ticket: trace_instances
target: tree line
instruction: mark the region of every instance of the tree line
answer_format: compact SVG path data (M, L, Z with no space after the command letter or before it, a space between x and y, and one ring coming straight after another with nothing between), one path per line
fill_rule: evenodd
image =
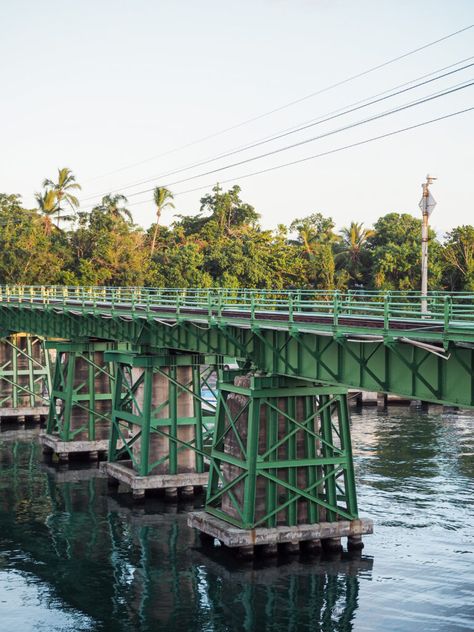
M161 214L165 207L173 207L173 194L162 186L154 190L153 224L146 230L135 224L125 196L120 194L108 194L90 211L81 210L76 193L81 188L70 168L59 169L56 180L44 179L42 192L36 193L37 208L25 208L19 194L0 194L0 284L40 284L185 287L223 287L284 288L414 290L420 289L421 220L408 213L389 213L380 217L371 229L353 220L339 232L331 218L317 211L272 230L262 229L256 209L241 199L241 189L236 185L225 191L218 185L200 199L200 208L192 215L177 215L170 226L161 225ZM474 226L465 225L452 229L441 242L431 230L429 238L430 266L429 289L474 291Z

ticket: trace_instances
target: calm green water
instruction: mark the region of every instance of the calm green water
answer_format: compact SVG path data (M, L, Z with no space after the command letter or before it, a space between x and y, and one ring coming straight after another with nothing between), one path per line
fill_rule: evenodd
M68 483L65 473L45 468L32 433L0 433L0 631L154 631L325 631L454 632L474 629L474 417L467 414L416 413L407 409L390 409L387 414L368 409L353 415L353 433L361 513L374 519L377 533L367 538L363 556L307 562L292 558L285 562L237 564L217 548L210 556L186 524L186 513L191 507L153 503L140 510L127 504L126 495L108 496L106 482L99 477Z

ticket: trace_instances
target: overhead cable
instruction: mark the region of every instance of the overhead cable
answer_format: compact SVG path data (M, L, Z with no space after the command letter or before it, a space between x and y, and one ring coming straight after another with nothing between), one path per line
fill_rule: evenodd
M426 126L434 123L452 118L474 110L474 106L453 112L409 126L359 141L302 158L245 174L235 176L224 180L220 180L218 184L227 184L232 182L236 182L241 180L299 164L315 159L323 157L344 151L390 137ZM214 186L215 182L211 182L194 188L176 192L173 197L175 197L207 189ZM130 203L129 206L150 203L154 199L148 199Z
M402 54L341 80L277 107L245 120L202 137L143 160L138 161L92 178L85 182L100 179L121 172L182 150L201 143L264 118L312 98L365 76L433 46L434 46L463 33L473 28L474 24L471 24Z
M459 91L474 85L474 79L468 82L428 96L392 109L355 122L317 136L299 141L286 146L275 149L266 153L251 157L210 170L171 182L162 185L168 188L172 186L213 174L238 166L277 154L327 137L368 123L405 110L416 106ZM133 193L127 197L132 197L153 191L154 187Z
M223 158L231 156L285 137L294 134L354 112L386 100L462 71L474 66L474 62L464 66L416 84L385 95L354 107L348 106L349 109L345 109L334 114L333 113L325 118L320 118L291 129L255 142L212 157L193 164L160 174L151 178L132 183L113 190L110 192L122 191L180 173L214 162ZM105 195L107 192L94 194L82 199L82 202Z

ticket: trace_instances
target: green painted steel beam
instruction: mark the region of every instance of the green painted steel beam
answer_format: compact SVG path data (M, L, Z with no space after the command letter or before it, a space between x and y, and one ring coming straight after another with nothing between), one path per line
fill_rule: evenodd
M116 380L113 400L111 437L109 445L109 462L115 462L124 455L128 455L136 472L143 477L156 472L156 466L162 466L160 473L175 474L182 473L179 457L183 450L192 450L196 473L205 472L204 457L208 457L210 439L214 423L213 411L204 411L202 406L206 403L201 395L202 379L200 360L205 359L204 355L184 353L180 356L165 349L159 349L154 356L140 353L106 353L107 359L113 362L116 369ZM179 414L180 398L184 395L191 399L192 411L188 418ZM192 430L192 441L186 441L180 431L187 426ZM181 367L189 367L191 375L183 380L177 371ZM159 438L162 456L157 460L153 455ZM157 397L160 401L159 405L153 404ZM215 370L220 370L220 357L219 362ZM162 382L155 383L157 376ZM205 369L206 376L211 367Z
M4 288L0 289L0 330L26 332L46 337L74 340L100 339L106 341L119 341L152 351L164 348L196 354L214 354L235 358L248 367L316 382L396 394L406 397L444 404L474 407L474 307L472 294L444 295L436 292L429 296L430 313L425 317L420 313L420 295L415 293L370 293L341 295L329 292L303 291L282 292L214 290L176 290L132 288ZM301 322L307 315L319 318L322 322Z
M205 510L240 528L273 527L278 524L293 525L341 519L357 519L357 506L346 391L337 387L335 393L329 393L326 387L315 387L308 383L306 393L299 385L299 380L295 380L296 388L290 389L291 379L277 376L266 377L256 376L242 380L249 385L240 387L238 392L229 384L220 384ZM278 381L282 386L279 392Z
M0 407L11 408L31 408L48 406L48 399L46 395L51 391L50 368L49 354L46 350L44 340L28 335L21 334L0 339L0 344L2 348L2 360L0 364Z
M62 441L71 441L79 439L92 441L97 438L96 431L99 424L110 423L110 411L113 397L112 390L114 379L110 364L104 361L102 366L95 363L95 354L99 351L103 355L105 350L115 343L100 341L76 342L51 340L47 346L56 350L56 359L49 405L49 410L47 424L47 433L57 435ZM104 392L98 392L96 380L105 376L107 388ZM103 404L108 402L109 406L97 407L98 402ZM82 365L82 376L77 368Z
M216 362L217 355L209 356L205 356L200 354L178 353L172 354L168 352L153 353L153 350L149 350L148 354L145 354L141 351L131 351L109 351L105 353L105 359L109 362L116 362L138 368L153 367L200 366L209 363Z

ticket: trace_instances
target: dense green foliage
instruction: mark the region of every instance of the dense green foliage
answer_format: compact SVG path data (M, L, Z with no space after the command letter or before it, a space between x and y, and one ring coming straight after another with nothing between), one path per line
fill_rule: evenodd
M218 186L202 198L199 212L177 217L170 227L160 224L162 209L173 206L173 194L162 186L154 190L154 205L150 203L150 218L156 219L146 232L134 223L125 195L107 194L90 212L80 211L78 199L70 191L81 189L72 172L67 168L58 170L58 181L44 180L42 192L35 195L38 209L25 209L18 195L0 194L0 283L92 285L138 285L180 287L211 287L306 288L343 289L347 288L420 289L421 220L409 214L389 213L379 218L372 230L354 221L338 232L331 218L317 212L295 220L287 227L281 224L275 231L260 228L258 212L249 204L242 201L238 185L225 192ZM461 226L451 231L443 244L430 232L430 289L474 290L474 226Z

